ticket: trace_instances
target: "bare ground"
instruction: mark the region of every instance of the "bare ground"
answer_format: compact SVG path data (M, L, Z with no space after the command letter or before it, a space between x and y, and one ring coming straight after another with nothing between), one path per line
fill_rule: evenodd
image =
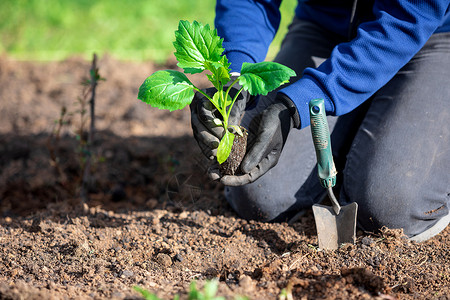
M294 299L450 299L450 228L426 243L410 243L399 230L386 229L376 233L359 232L356 245L347 245L336 251L319 251L312 213L308 213L293 225L260 223L241 219L230 209L222 194L224 186L208 180L205 174L205 163L191 135L189 109L170 113L150 108L136 100L137 90L144 78L160 67L149 63L125 63L105 57L99 61L100 75L107 80L100 83L97 93L97 132L95 136L93 169L89 187L90 200L83 204L79 197L84 156L77 138L82 108L76 99L82 95L81 81L89 74L90 62L75 58L60 62L37 63L12 61L3 56L0 65L0 299L140 299L131 287L138 285L156 293L160 298L169 299L178 293L185 299L189 283L196 278L201 287L206 279L219 278L219 294L231 299L242 294L252 299L278 299L281 289L285 288L292 293ZM59 136L53 134L63 106L69 111ZM165 68L174 68L170 62ZM193 81L203 85L194 76Z

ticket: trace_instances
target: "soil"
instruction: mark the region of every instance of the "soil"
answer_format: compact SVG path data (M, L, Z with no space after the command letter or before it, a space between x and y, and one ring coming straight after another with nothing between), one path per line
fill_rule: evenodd
M244 157L246 152L248 133L245 128L241 126L241 130L244 135L235 134L235 136L230 154L226 161L219 165L220 174L223 176L226 175L234 175L242 173L240 170L240 165Z
M96 126L92 153L91 175L88 186L89 200L85 203L79 198L83 166L87 155L81 143L86 130L80 132L81 111L85 109L77 100L82 94L81 80L89 74L90 62L75 57L61 62L17 62L2 56L0 65L0 299L140 299L132 286L139 285L165 299L171 299L176 293L186 300L189 283L196 279L201 288L207 279L220 279L218 294L231 299L242 294L251 299L279 299L282 288L295 299L450 299L450 228L426 242L418 244L407 240L401 230L385 229L377 233L359 232L355 245L347 244L335 251L320 251L317 246L317 238L312 212L308 212L293 224L281 223L270 224L244 220L235 214L224 199L222 185L210 181L206 174L207 165L191 134L189 109L170 113L150 108L136 99L138 88L145 78L158 68L174 68L173 62L163 67L148 63L119 62L109 57L102 57L98 63L100 75L105 78L97 87ZM62 107L69 112L62 118L60 134L55 133ZM205 84L192 77L200 85Z

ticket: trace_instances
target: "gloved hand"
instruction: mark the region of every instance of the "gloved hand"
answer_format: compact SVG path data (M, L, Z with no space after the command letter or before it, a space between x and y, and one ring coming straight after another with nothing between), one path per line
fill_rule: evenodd
M203 153L207 158L212 159L216 156L217 150L220 140L224 133L224 129L221 125L217 125L214 121L215 117L221 119L221 115L205 96L198 92L196 92L193 100L190 105L191 113L191 124L194 136L199 146ZM235 102L229 116L228 125L239 125L242 115L244 112L247 104L251 102L254 98L247 91L242 90ZM231 89L229 95L233 98L241 87L239 84L235 84ZM213 87L203 91L209 96L212 97L217 90ZM237 78L233 76L231 78L230 84ZM223 89L225 90L228 88L228 84Z
M260 177L277 164L291 128L300 128L300 121L297 109L295 105L289 97L282 93L278 93L273 103L271 104L252 120L249 127L249 144L247 152L241 164L241 171L245 174L234 176L228 175L221 178L221 182L226 185L233 186L245 185L254 181Z

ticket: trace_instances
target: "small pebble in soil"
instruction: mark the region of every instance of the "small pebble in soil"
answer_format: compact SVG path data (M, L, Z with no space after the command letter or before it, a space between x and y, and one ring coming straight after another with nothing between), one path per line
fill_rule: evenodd
M179 254L176 254L174 258L176 261L181 262L183 261L183 257Z
M169 255L163 253L159 253L156 257L156 261L161 265L165 267L170 267L172 265L172 261Z
M132 277L134 274L135 273L129 270L124 270L121 275L121 278L125 278Z
M367 246L371 246L374 242L372 238L366 236L366 237L363 238L361 242L362 242L362 244Z
M89 211L89 206L85 203L82 204L83 211L86 215Z

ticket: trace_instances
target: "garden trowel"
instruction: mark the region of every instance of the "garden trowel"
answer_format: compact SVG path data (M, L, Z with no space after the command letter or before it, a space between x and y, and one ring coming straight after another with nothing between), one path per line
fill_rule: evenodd
M312 208L316 224L320 249L326 249L333 250L338 249L341 244L346 243L354 243L356 234L356 219L358 206L356 202L341 207L332 190L336 183L336 170L332 155L330 135L325 112L325 108L323 99L310 100L309 108L311 123L311 131L317 158L318 172L319 179L322 186L327 189L328 196L332 204L332 207L315 203Z

